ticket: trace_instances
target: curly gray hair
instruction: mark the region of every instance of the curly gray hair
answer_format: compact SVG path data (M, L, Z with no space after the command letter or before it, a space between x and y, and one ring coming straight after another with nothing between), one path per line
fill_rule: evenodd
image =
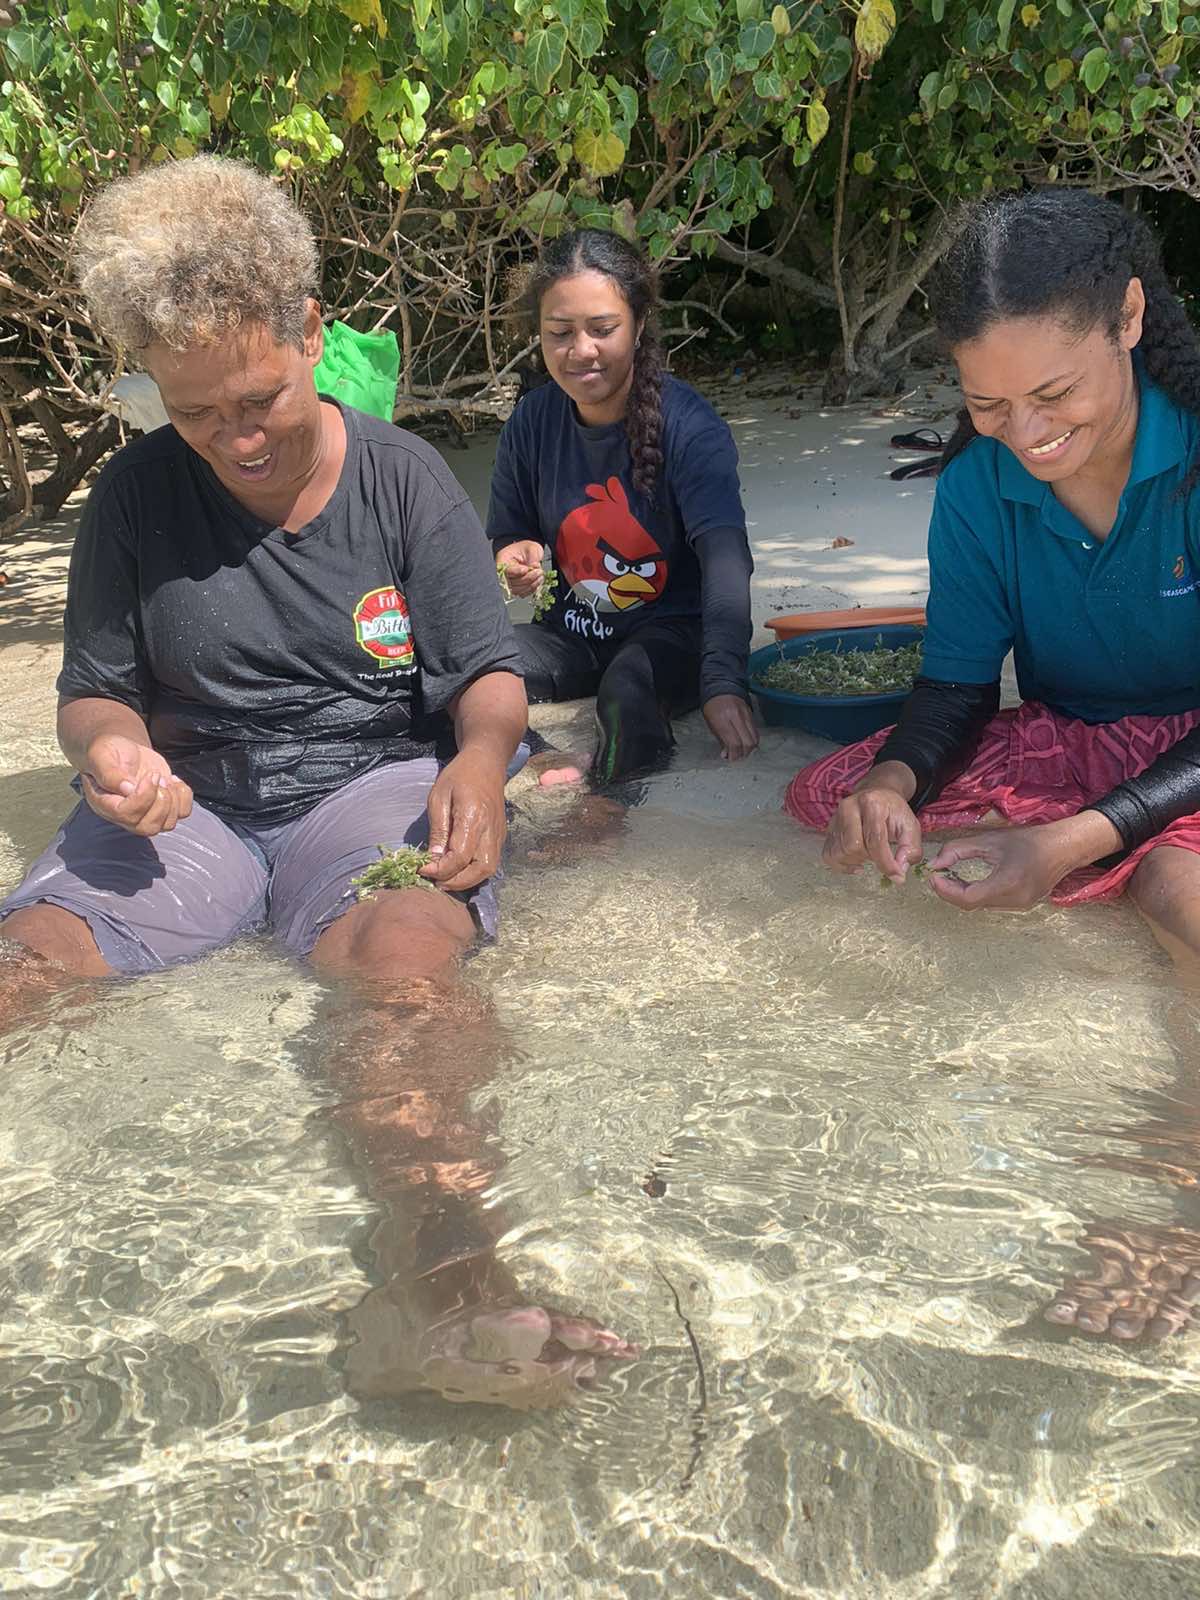
M262 324L281 342L301 346L307 297L317 294L318 255L312 230L302 213L280 186L244 161L202 155L150 167L136 175L114 180L96 195L84 214L72 248L73 265L95 328L117 346L138 352L157 342L176 350L214 343L243 324Z

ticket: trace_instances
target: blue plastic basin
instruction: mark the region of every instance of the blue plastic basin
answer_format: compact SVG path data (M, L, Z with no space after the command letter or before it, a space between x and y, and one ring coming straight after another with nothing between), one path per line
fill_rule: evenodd
M849 744L894 723L910 690L878 695L846 696L796 695L756 684L756 674L781 658L789 660L816 650L869 651L880 645L893 649L923 640L925 630L908 624L822 631L756 650L749 657L750 688L766 724L793 727L840 744Z

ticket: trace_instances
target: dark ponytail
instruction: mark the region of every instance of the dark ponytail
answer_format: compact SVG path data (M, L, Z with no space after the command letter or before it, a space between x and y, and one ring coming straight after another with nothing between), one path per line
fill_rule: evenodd
M935 324L951 347L979 336L1002 319L1052 317L1080 335L1100 325L1114 341L1120 333L1127 285L1134 275L1142 281L1146 302L1139 350L1146 375L1180 407L1200 416L1200 342L1166 276L1156 235L1140 216L1111 201L1074 188L1050 188L1004 195L969 206L965 226L931 277L929 296ZM965 409L942 458L943 469L977 434ZM1200 478L1199 460L1190 470L1185 489Z
M524 295L525 310L536 333L541 302L546 292L557 282L585 271L601 272L615 283L643 330L634 356L632 382L625 422L631 455L633 485L638 492L653 500L657 476L663 462L661 389L664 373L664 358L657 322L659 299L657 277L639 249L617 234L589 227L564 233L545 247L526 283Z

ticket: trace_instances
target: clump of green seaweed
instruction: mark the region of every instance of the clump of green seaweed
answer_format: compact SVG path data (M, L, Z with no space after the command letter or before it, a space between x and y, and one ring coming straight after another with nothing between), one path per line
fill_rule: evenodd
M923 858L909 866L906 882L912 879L924 879L934 875L942 876L960 882L967 882L972 880L963 876L958 868L945 867L941 868L934 867ZM889 889L894 887L894 881L882 872L880 878L880 887Z
M910 865L908 871L908 879L922 879L928 876L934 870L941 871L945 869L933 869L923 857L922 859ZM894 887L894 881L885 874L880 873L880 886L885 889Z
M880 641L870 650L819 649L791 657L782 657L756 675L755 682L766 688L792 694L810 696L860 696L901 692L909 690L921 669L922 647L920 641L897 648L884 647Z
M555 599L559 581L559 575L553 567L544 569L541 581L533 599L533 620L537 621L552 609ZM496 570L501 589L507 602L515 598L510 587L507 574L502 565L497 564Z
M350 880L360 902L369 898L380 889L403 889L416 887L435 888L433 884L419 875L420 869L433 859L427 850L407 846L391 849L379 844L380 861L372 864L358 877Z

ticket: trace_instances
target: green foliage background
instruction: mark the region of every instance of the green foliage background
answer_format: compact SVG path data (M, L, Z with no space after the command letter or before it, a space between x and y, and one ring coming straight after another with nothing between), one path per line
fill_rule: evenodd
M1030 180L1200 193L1194 119L1200 88L1200 8L1195 0L962 4L957 0L415 0L95 0L71 6L30 0L0 37L0 292L8 342L0 346L0 396L10 418L27 414L30 394L60 422L94 413L112 359L96 345L62 267L73 218L95 184L144 164L207 150L245 156L290 184L318 226L328 309L360 327L394 327L403 349L402 391L410 409L447 401L468 409L503 409L505 372L525 347L511 314L518 269L541 239L578 220L614 227L643 242L691 318L736 335L749 313L803 344L832 346L834 392L886 382L921 333L919 286L949 237L945 216L957 198ZM0 414L0 470L15 493L12 437Z

